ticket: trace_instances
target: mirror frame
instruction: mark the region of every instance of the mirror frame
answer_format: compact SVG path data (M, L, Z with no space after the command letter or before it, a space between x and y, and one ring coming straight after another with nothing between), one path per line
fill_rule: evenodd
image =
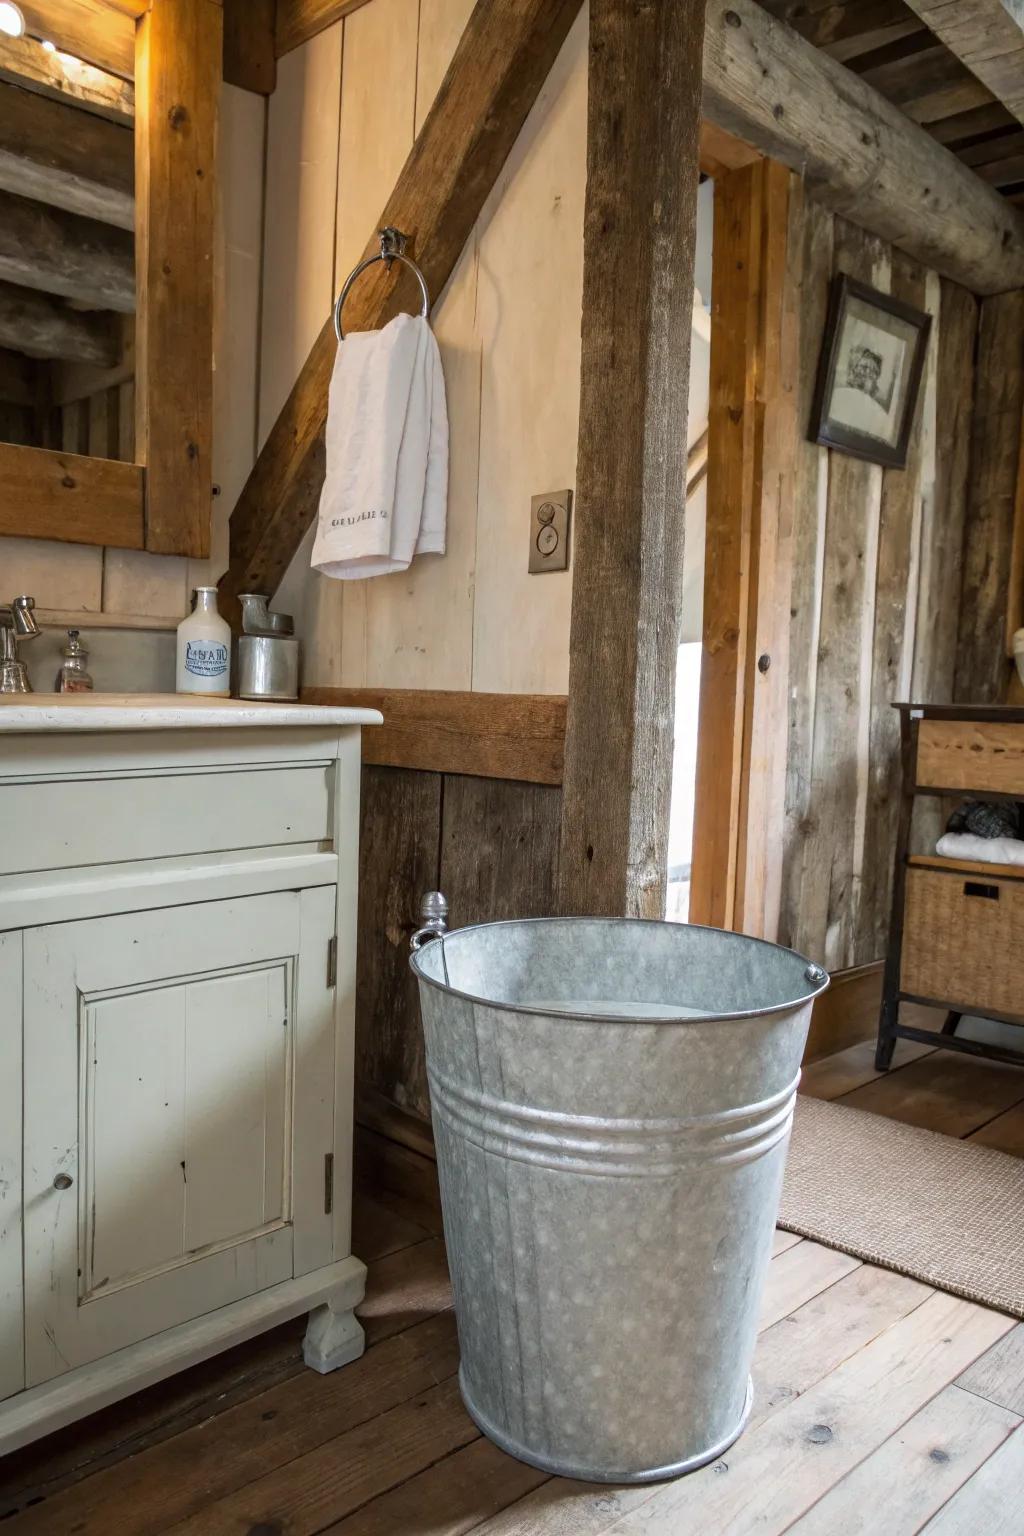
M135 462L100 459L48 449L0 443L0 535L29 537L204 558L209 555L212 498L213 290L217 112L222 73L223 10L221 0L105 0L114 26L135 26L135 254L136 288Z

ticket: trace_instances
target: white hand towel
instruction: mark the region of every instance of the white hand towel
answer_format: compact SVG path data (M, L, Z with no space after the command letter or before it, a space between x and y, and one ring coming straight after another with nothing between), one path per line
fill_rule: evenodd
M352 333L339 346L331 381L326 436L326 472L311 563L324 574L341 579L358 579L407 569L415 553L443 553L445 548L448 460L448 429L443 374L435 336L424 318L400 314L379 332Z

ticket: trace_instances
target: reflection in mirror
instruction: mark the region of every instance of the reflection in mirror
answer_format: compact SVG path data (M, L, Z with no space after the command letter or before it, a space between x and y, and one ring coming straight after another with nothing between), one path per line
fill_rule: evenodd
M19 6L0 0L0 441L134 462L134 96L130 49L120 75L63 51L48 37L48 21L59 24L46 2Z

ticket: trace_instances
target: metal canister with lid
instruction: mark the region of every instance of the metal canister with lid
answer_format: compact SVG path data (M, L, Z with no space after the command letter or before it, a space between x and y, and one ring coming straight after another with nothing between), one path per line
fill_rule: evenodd
M269 611L269 599L266 595L246 593L239 596L242 612L242 633L237 646L238 665L237 694L242 699L289 701L297 699L299 690L299 641L294 636L293 616Z

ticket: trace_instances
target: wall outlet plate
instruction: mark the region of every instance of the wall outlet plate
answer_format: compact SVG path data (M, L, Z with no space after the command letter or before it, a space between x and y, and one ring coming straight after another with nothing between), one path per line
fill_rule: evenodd
M567 489L532 497L531 503L528 573L539 573L568 570L569 561L569 530L572 499L572 490Z

